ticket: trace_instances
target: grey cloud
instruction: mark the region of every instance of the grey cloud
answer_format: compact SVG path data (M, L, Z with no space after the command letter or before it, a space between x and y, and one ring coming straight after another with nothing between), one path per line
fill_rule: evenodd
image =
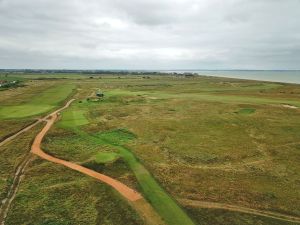
M88 0L0 0L0 68L90 68L97 69L106 68L151 69L191 68L221 69L225 68L258 69L299 69L300 55L299 51L300 35L300 0L294 0L198 0Z

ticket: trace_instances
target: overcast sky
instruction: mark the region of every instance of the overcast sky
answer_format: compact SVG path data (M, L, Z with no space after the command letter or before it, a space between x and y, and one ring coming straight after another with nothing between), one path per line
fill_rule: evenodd
M0 0L0 68L32 68L55 69L300 69L300 0Z

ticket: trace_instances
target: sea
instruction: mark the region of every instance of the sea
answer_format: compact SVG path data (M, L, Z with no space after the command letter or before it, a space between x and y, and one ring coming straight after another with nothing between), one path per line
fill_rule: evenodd
M235 78L252 80L267 81L278 82L289 83L293 83L300 84L300 70L175 70L171 71L163 71L161 72L191 73L195 73L201 75L211 76L222 77Z

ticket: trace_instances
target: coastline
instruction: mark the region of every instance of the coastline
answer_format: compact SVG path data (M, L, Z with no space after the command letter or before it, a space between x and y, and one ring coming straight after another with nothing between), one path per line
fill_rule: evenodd
M214 77L227 78L247 80L257 81L270 82L282 83L295 84L300 84L300 70L169 70L167 71L161 71L159 72L166 73L176 73L180 74L187 73L193 73L202 76L209 76Z

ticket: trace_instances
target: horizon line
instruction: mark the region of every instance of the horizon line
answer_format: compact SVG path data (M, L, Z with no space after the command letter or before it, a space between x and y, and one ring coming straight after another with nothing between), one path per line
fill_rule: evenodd
M300 69L65 69L67 68L61 69L39 69L25 68L21 69L7 68L0 68L0 71L24 71L28 70L35 71L149 71L153 72L168 71L300 71Z

